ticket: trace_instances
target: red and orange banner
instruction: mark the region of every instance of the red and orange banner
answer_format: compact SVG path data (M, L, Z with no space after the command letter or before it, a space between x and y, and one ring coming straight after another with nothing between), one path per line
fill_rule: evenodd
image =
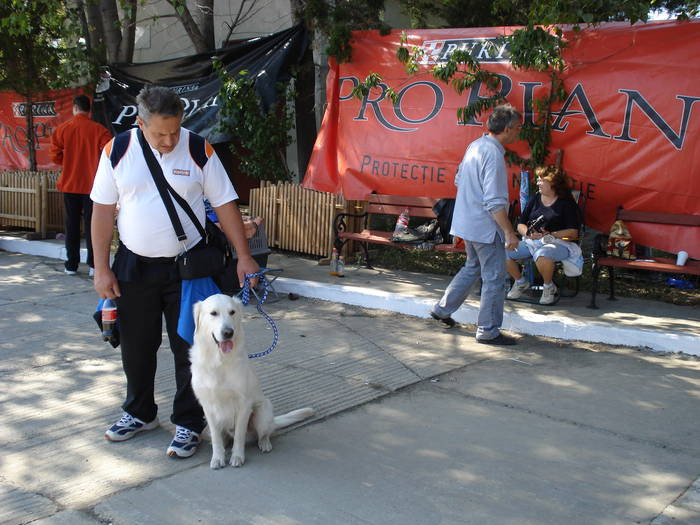
M587 197L586 223L597 230L608 231L618 206L641 211L700 214L700 43L700 20L680 22L673 21L644 24L613 23L578 32L565 31L568 46L563 54L567 64L563 77L569 98L555 106L551 148L563 150L563 167ZM531 121L533 99L546 95L549 85L545 75L514 69L509 62L509 49L499 38L518 28L408 30L408 46L419 46L426 52L419 72L409 76L396 57L401 31L382 36L373 30L353 33L353 62L344 65L331 62L327 83L328 106L303 185L309 188L342 194L349 199L365 199L369 193L447 197L455 196L454 174L468 144L485 132L486 113L463 126L457 123L457 108L487 93L484 87L475 87L459 97L451 87L435 79L428 68L445 60L454 49L467 49L485 68L501 76L504 96ZM698 228L629 225L637 243L670 251L685 250L694 258L700 258L700 232ZM362 100L351 97L351 89L373 72L380 73L386 86L374 89ZM511 166L511 199L518 198L520 170ZM385 87L392 87L399 96L395 104L386 96ZM527 150L523 143L512 146L523 156Z
M27 102L21 95L11 92L0 92L0 170L8 170L29 169L29 145L26 120ZM36 155L38 168L44 170L58 169L60 167L51 162L49 155L50 143L50 138L56 127L72 118L73 98L84 91L73 89L66 89L47 92L37 96L32 105Z

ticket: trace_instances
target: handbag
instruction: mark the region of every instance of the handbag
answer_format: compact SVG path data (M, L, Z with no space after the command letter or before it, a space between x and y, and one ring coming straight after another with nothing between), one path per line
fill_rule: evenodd
M186 213L197 229L203 240L190 250L186 250L176 258L179 275L182 280L189 280L217 276L224 272L231 258L231 249L225 234L217 225L207 218L203 227L186 200L179 195L168 183L159 164L156 159L140 128L137 134L147 164L174 228L178 241L183 241L187 238L173 203L173 198Z
M433 205L432 210L437 218L440 234L442 237L442 243L448 243L453 242L450 233L456 199L452 198L442 198Z
M607 255L630 260L636 259L636 251L635 244L627 227L622 220L616 220L611 227L606 251Z

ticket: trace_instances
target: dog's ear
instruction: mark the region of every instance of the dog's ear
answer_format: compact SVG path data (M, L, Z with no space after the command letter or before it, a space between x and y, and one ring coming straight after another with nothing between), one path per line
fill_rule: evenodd
M196 334L200 323L200 319L199 318L201 314L201 309L202 301L197 301L193 306L194 329L194 333Z
M235 308L241 309L243 308L243 304L239 297L235 295L230 297L232 303Z

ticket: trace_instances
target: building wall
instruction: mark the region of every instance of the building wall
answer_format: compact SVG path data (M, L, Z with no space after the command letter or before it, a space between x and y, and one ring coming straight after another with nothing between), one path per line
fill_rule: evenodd
M195 50L183 26L175 16L174 8L164 0L150 0L143 5L139 3L137 19L141 21L137 26L137 36L135 45L134 62L138 63L162 60L195 54ZM235 29L230 38L233 40L250 38L278 32L292 26L294 22L289 0L243 0L244 10L252 5L252 15ZM216 0L214 22L216 47L221 47L229 31L228 24L232 23L241 4L241 0ZM196 10L196 0L186 0L193 17Z

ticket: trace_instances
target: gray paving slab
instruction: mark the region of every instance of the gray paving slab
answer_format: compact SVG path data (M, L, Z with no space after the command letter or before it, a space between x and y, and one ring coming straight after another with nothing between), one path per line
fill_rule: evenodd
M41 518L53 515L58 512L59 508L53 501L37 492L26 491L10 485L0 480L0 523L7 524L15 524L24 523L30 515L32 519Z
M696 480L686 491L682 496L668 506L658 517L651 521L650 525L688 525L698 523L698 517L700 514L700 481Z
M156 390L161 428L121 444L108 443L101 434L118 417L125 385L118 352L102 342L90 316L96 300L87 277L65 277L50 259L0 252L0 399L4 449L0 464L0 523L47 525L109 523L412 523L547 524L700 523L698 411L700 358L678 354L664 354L590 343L573 343L526 335L514 349L475 344L472 325L445 331L431 320L312 299L280 300L266 308L279 324L280 346L269 356L253 362L277 413L311 404L318 416L273 438L271 455L250 448L244 469L209 470L210 444L187 461L174 461L163 454L173 432L169 417L174 385L172 360L166 338L159 354ZM271 330L252 307L247 308L246 333L252 351L262 351L272 340ZM400 278L386 276L392 287L401 288Z
M700 459L513 409L460 396L430 382L411 389L402 396L393 395L318 424L307 426L275 440L275 449L266 456L250 448L250 458L243 468L212 471L205 465L140 488L127 490L94 507L97 515L117 525L204 522L214 524L234 523L457 524L607 525L649 522L693 479L700 468Z
M13 358L0 371L9 388L0 393L2 415L9 421L10 436L2 467L8 478L30 491L39 491L48 485L50 498L61 506L79 508L91 505L117 491L208 462L205 456L186 462L173 462L162 453L170 439L169 409L174 389L172 362L167 343L161 348L156 386L162 428L129 443L116 445L102 439L103 430L118 416L124 388L124 381L118 352L100 341L96 327L85 311L91 312L96 297L59 273L60 287L48 291L40 303L19 294L7 305L1 350ZM268 311L278 319L282 342L271 358L254 361L264 386L278 413L312 404L319 419L367 402L421 379L379 346L357 336L344 320L372 316L320 301L301 300L296 302L285 301L269 306ZM260 351L273 340L270 328L251 306L246 327L252 351ZM56 278L49 267L41 267L41 279L50 280ZM78 298L62 309L61 302ZM29 260L23 271L34 264Z
M651 352L609 347L603 349L543 340L530 337L522 339L516 350L504 355L492 357L446 375L441 385L469 396L527 410L562 421L570 421L582 426L672 448L700 458L700 426L684 424L687 418L700 419L700 360L680 355L661 355Z
M61 511L51 516L33 521L32 520L31 525L102 525L104 523L84 512L71 510L67 510L65 511Z
M63 263L55 260L33 256L9 254L3 252L3 264L0 264L0 278L4 285L0 293L0 298L3 302L20 300L38 302L45 301L48 296L55 294L60 297L67 297L79 292L92 291L92 281L84 274L76 276L69 276L63 273ZM71 303L65 301L66 306Z
M369 323L357 316L344 318L344 322L357 334L361 334L369 340L380 341L381 347L395 359L401 363L422 379L435 376L482 359L493 353L494 349L475 344L474 339L475 327L471 325L463 325L447 330L432 321L420 320L406 316L398 316L390 312L376 311L371 315L400 319L388 338L382 323Z

